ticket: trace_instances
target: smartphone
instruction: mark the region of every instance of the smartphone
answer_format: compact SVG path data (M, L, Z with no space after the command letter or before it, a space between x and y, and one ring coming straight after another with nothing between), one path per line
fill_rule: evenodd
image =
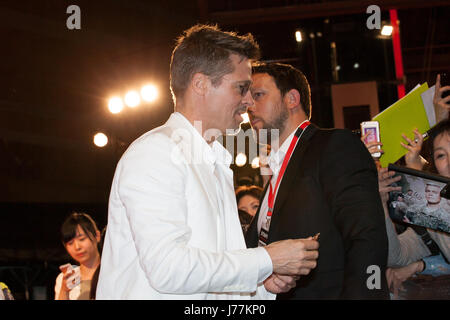
M59 269L62 270L60 271L64 273L67 272L71 272L73 269L72 265L69 263L59 266Z
M76 286L80 284L81 280L81 276L79 268L75 269L74 269L70 263L69 263L59 266L59 269L63 272L68 272L73 274L67 278L67 288L70 290L74 288Z
M368 134L365 139L364 142L366 145L370 143L376 142L380 142L379 124L378 121L366 121L361 123L361 136ZM376 153L372 153L372 157L377 158L381 157L381 152L374 152ZM377 146L378 149L381 149L381 146Z
M449 86L450 84L450 74L447 72L445 72L440 74L440 84L441 88L445 86ZM450 95L450 90L447 90L442 93L442 98L444 98Z

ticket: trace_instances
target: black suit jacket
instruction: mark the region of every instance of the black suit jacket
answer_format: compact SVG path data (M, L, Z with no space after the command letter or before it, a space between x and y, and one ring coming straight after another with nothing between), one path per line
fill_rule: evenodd
M361 141L348 130L336 129L319 129L312 124L304 132L293 153L280 184L274 207L267 243L285 239L306 238L320 232L318 265L308 276L301 277L296 287L287 293L277 295L277 299L389 299L387 284L385 275L388 252L388 243L383 210L378 188L377 170L373 159ZM258 247L257 225L259 210L249 227L246 237L247 247ZM373 265L378 266L380 273L367 268ZM380 289L369 289L367 282L373 286L381 285ZM267 185L261 201L267 190ZM373 278L379 276L378 281Z

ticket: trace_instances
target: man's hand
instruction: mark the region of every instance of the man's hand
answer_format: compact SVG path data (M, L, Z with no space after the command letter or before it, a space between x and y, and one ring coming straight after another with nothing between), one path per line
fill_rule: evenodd
M312 236L307 239L285 240L272 243L264 247L268 252L273 264L273 272L277 274L293 276L306 275L310 273L311 269L315 268L317 264L318 252L319 245L318 241L312 240Z
M266 290L272 293L276 294L290 291L290 290L296 286L296 281L301 277L297 276L296 277L279 275L273 273L273 274L264 281L264 286Z

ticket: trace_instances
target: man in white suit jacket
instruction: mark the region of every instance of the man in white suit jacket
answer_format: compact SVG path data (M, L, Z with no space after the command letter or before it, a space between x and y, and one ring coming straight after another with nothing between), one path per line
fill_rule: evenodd
M299 276L307 274L316 266L318 243L311 239L285 240L262 247L247 250L239 221L233 187L233 173L229 167L232 157L217 140L217 136L226 133L227 129L238 130L244 112L253 101L248 89L251 82L251 60L258 57L259 49L251 35L239 36L234 33L224 32L213 26L197 25L186 31L174 50L171 63L171 86L176 110L164 125L146 133L131 144L117 165L110 196L107 228L96 295L97 299L251 299L274 299L276 294L293 288Z

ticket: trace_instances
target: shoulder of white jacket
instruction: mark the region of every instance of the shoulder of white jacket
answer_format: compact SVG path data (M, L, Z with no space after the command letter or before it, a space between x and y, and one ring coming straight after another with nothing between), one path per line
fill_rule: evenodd
M171 116L166 123L145 133L131 143L122 156L119 162L128 161L127 158L135 158L136 155L141 153L146 154L150 151L154 150L158 150L158 155L160 158L166 155L180 155L183 160L180 162L185 162L183 158L188 158L192 156L187 150L186 146L191 146L196 140L192 133L192 129L183 121L175 116Z
M174 140L178 140L181 135L181 137L185 136L184 132L191 132L187 122L179 118L180 116L176 114L172 114L169 118L164 124L149 131L145 133L135 140L130 146L136 144L150 140L154 139L158 139L165 140L164 137L175 143L178 142Z
M153 129L145 133L132 142L122 156L126 156L129 153L137 149L143 148L147 148L148 144L156 144L162 147L169 147L175 143L172 138L172 134L174 129L165 125L161 126Z

